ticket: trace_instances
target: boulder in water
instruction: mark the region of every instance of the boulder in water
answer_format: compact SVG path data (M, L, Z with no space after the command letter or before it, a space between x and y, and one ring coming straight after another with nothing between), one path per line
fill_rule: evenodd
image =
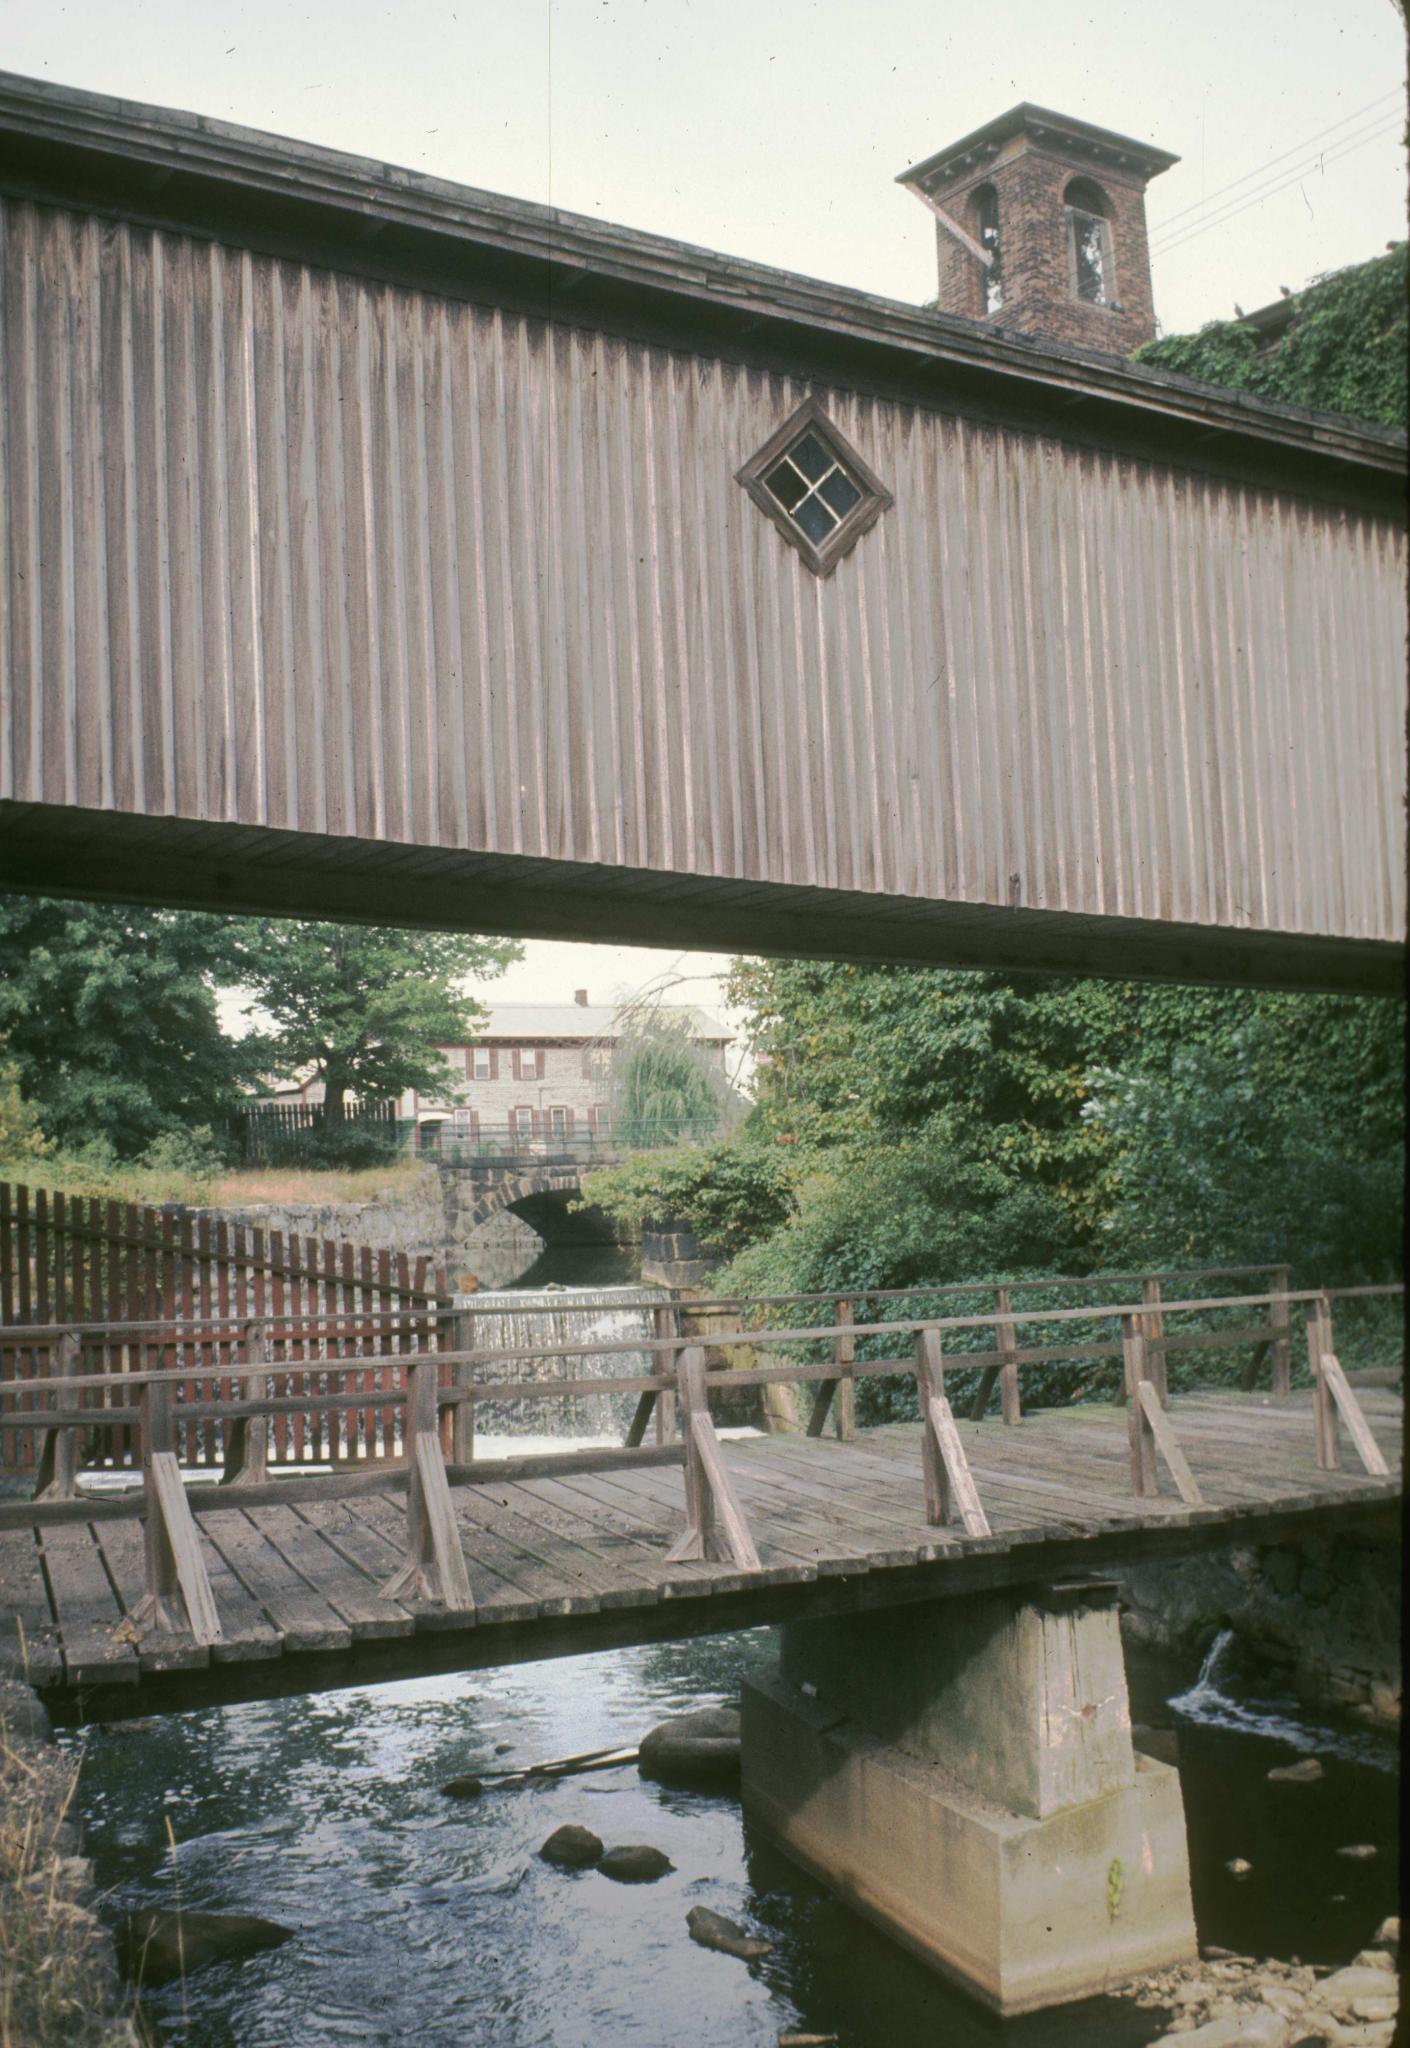
M1226 1871L1236 1879L1243 1879L1250 1875L1252 1870L1252 1864L1242 1857L1235 1857L1226 1862L1225 1867Z
M474 1776L464 1776L449 1781L440 1788L444 1796L457 1800L465 1800L477 1798L484 1792L483 1780Z
M1306 1757L1293 1764L1271 1768L1266 1774L1269 1782L1282 1782L1300 1784L1316 1783L1324 1777L1324 1771L1321 1762L1316 1757Z
M1378 1852L1373 1844L1360 1843L1339 1847L1336 1852L1339 1857L1354 1861L1368 1861L1376 1857Z
M620 1845L607 1850L601 1857L597 1866L601 1874L621 1883L641 1883L654 1882L676 1868L662 1851L647 1845Z
M690 1936L698 1945L745 1960L753 1960L773 1952L773 1943L747 1935L744 1927L706 1907L697 1905L691 1908L686 1917Z
M116 1930L117 1956L125 1974L140 1983L156 1985L214 1962L241 1958L282 1944L293 1937L293 1930L259 1916L182 1910L150 1909L126 1915Z
M545 1861L564 1868L584 1868L597 1863L603 1854L604 1845L599 1837L589 1829L576 1824L564 1824L555 1830L540 1847L538 1854Z
M637 1765L642 1776L668 1785L728 1787L737 1785L740 1773L740 1714L733 1708L708 1708L655 1725L640 1741Z

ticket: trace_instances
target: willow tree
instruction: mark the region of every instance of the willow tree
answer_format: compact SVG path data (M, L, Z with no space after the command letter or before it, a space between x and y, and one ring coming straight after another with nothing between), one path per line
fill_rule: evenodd
M692 1011L674 1011L653 1006L629 1013L621 1023L609 1070L609 1094L614 1130L633 1145L656 1146L713 1136L721 1124L729 1091L724 1077L711 1063L708 1052L696 1039L698 1020Z

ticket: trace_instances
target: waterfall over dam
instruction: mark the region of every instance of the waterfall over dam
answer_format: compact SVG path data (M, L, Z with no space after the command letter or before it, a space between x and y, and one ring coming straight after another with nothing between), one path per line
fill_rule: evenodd
M473 1346L487 1350L543 1347L545 1353L560 1345L616 1344L636 1336L648 1338L653 1334L653 1310L671 1298L665 1290L634 1286L591 1286L541 1290L484 1290L457 1297L456 1306L474 1316ZM480 1411L476 1435L543 1438L555 1441L621 1437L630 1422L636 1399L633 1395L604 1393L545 1400L498 1401ZM549 1388L555 1381L596 1376L609 1377L648 1373L653 1367L650 1353L607 1352L569 1358L542 1356L517 1360L511 1369L487 1368L476 1377L540 1380Z

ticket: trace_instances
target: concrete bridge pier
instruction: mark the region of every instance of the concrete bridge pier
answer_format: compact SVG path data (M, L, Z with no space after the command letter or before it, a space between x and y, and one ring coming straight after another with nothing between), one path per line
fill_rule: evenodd
M1096 1995L1122 1979L1196 1954L1183 1810L1177 1772L1134 1752L1113 1585L997 1591L861 1615L796 1623L782 1628L780 1664L743 1688L743 1780L746 1811L787 1853L888 1933L1002 2015Z

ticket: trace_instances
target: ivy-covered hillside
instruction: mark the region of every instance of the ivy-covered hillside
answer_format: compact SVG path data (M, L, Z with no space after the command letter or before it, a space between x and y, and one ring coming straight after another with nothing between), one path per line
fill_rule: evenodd
M1295 295L1294 323L1281 341L1259 353L1259 330L1246 320L1210 323L1194 334L1165 336L1137 350L1135 360L1212 383L1243 389L1267 399L1340 414L1390 427L1410 426L1410 392L1406 386L1410 331L1407 327L1407 243L1398 243L1382 256L1321 276Z

